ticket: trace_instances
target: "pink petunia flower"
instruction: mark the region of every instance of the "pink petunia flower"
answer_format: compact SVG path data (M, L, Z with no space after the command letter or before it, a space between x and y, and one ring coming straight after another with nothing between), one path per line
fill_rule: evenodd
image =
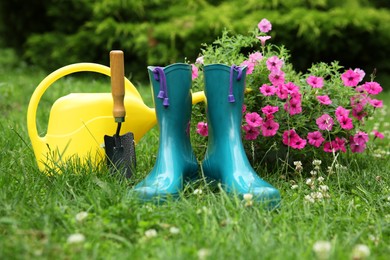
M268 77L273 86L278 86L283 84L285 80L285 73L283 71L279 70L274 70L273 72L272 70Z
M309 132L307 137L309 144L311 144L313 146L317 147L317 148L321 146L321 145L325 140L322 135L320 131L315 131L313 132Z
M352 109L352 116L359 120L359 121L363 119L367 114L364 110L364 105L360 104L362 103L357 103Z
M341 117L341 116L348 117L350 112L350 111L346 109L341 106L338 106L335 111L336 118Z
M242 113L245 113L247 108L248 107L244 104L243 103L242 109Z
M198 68L193 64L191 64L192 68L192 80L196 79L198 76Z
M332 129L334 122L331 116L327 114L323 114L323 115L316 119L316 123L320 130L328 130L328 131L332 130Z
M354 138L352 135L350 138L350 148L353 153L360 153L364 152L364 151L366 148L366 143L361 143L355 142Z
M276 88L276 94L279 98L283 100L288 98L288 94L287 90L285 90L284 86L282 85L284 84L280 85Z
M306 79L306 82L313 88L322 88L324 84L324 81L322 77L310 76Z
M267 67L269 71L280 71L284 63L283 61L276 56L271 56L273 57L268 58L266 62Z
M338 118L337 116L337 121L338 121L342 129L349 130L353 129L353 124L352 119L346 116L339 116Z
M365 76L365 72L362 70L358 68L355 68L354 71L355 73L359 74L359 82L361 82Z
M352 107L356 107L354 106L359 105L365 106L370 99L367 95L363 93L364 94L359 94L354 96L350 98L350 103Z
M337 150L341 151L345 153L346 152L346 148L345 146L346 140L343 138L336 137L334 141L331 142L333 143L336 148L337 146Z
M276 88L274 86L266 84L263 84L259 89L261 93L265 96L271 96L275 94L276 92Z
M271 36L257 36L256 38L260 40L262 46L264 47L265 46L265 42L270 39L271 39Z
M375 95L376 95L382 92L383 88L381 87L379 83L375 82L367 82L361 86L366 90L368 94Z
M262 135L266 137L273 136L277 133L277 131L279 128L279 124L276 122L272 120L266 120L261 126Z
M258 113L254 112L250 113L248 113L245 115L245 119L248 125L252 127L259 127L262 123L262 119Z
M373 130L372 133L374 134L374 138L384 139L382 138L384 138L384 134L376 130Z
M355 87L359 83L360 75L352 70L351 68L341 75L341 78L345 86L351 87Z
M333 143L329 141L328 141L324 143L324 147L323 148L324 152L329 152L327 153L336 152L336 148L334 147L334 143Z
M249 61L256 64L256 62L261 61L263 58L262 54L260 52L256 52L249 55Z
M291 98L291 99L287 101L284 105L284 109L291 115L293 115L298 114L302 112L301 101L302 100L298 99Z
M324 95L322 96L318 96L316 97L319 102L324 105L328 105L332 104L332 100L330 99L328 95Z
M304 148L306 146L307 142L305 139L303 139L297 135L297 137L295 137L292 141L290 145L293 149L299 149L299 150Z
M197 58L195 62L197 64L204 64L204 56L201 56Z
M299 86L298 86L291 82L287 82L289 83L283 84L283 88L289 93L287 94L292 94L299 93Z
M243 61L240 65L241 66L247 66L247 69L246 74L248 75L252 74L254 69L255 65L254 63L248 60Z
M277 112L278 110L279 112L279 108L278 106L274 106L268 105L264 107L260 110L267 116L271 115Z
M204 136L208 136L208 127L207 123L203 122L199 122L197 125L197 129L196 132L201 135Z
M246 125L242 127L245 132L245 137L243 137L247 140L255 140L258 136L260 133L259 129L256 127L251 127L250 125Z
M258 27L261 32L265 33L269 32L272 28L272 25L269 20L268 20L264 18L259 22Z
M353 138L354 142L360 144L364 144L368 142L369 138L368 134L364 132L360 131L354 135Z
M377 108L382 108L383 106L383 102L382 100L372 99L368 102L374 107Z
M285 145L289 146L296 140L294 139L300 138L299 136L294 129L290 129L290 130L285 130L282 136L282 141Z

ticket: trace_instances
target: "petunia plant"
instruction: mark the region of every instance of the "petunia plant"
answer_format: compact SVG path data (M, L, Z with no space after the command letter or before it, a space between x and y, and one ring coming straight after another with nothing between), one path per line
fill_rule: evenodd
M274 164L276 161L291 162L298 160L306 160L334 158L337 153L363 153L367 148L367 143L376 138L383 138L383 134L375 130L371 136L369 129L365 129L365 120L372 115L375 111L383 106L383 102L374 97L382 91L380 84L374 81L374 72L369 78L364 71L358 68L345 69L336 61L329 64L325 63L318 63L311 66L306 74L296 72L289 60L289 51L283 46L278 46L271 43L271 36L266 34L272 30L272 24L266 19L262 19L255 30L249 36L239 35L231 35L225 30L220 38L210 45L204 45L200 55L193 67L194 86L196 90L203 90L202 69L205 64L218 63L247 66L246 91L242 125L244 144L251 159L255 161ZM198 121L196 132L204 139L207 135L207 123L202 109L195 109L195 117Z

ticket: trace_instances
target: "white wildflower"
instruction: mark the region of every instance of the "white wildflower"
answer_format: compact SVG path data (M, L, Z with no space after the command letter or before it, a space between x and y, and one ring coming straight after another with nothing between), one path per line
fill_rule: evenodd
M77 214L76 214L75 218L77 222L81 222L88 217L88 213L83 211L84 212L81 212Z
M317 171L313 170L311 172L310 170L310 174L313 176L316 176L317 175Z
M295 184L291 186L291 189L298 189L300 187L296 184Z
M332 247L330 242L328 241L316 241L313 246L313 250L315 253L318 259L325 260L325 259L329 259L330 253Z
M302 163L301 161L294 161L293 164L295 165L295 169L296 171L301 172L303 170Z
M306 184L310 186L311 186L315 183L314 182L311 178L309 178L306 180Z
M323 198L323 194L320 192L314 192L314 194L313 192L311 196L314 198L312 199L315 199L322 200Z
M313 160L312 164L315 166L320 166L322 162L321 160L316 159L314 160Z
M318 182L322 183L324 180L325 179L321 176L319 177L318 177L317 181L318 179Z
M203 193L202 189L195 189L193 192L193 194L197 195L201 195Z
M325 192L329 191L329 187L326 185L320 185L319 188L320 191Z
M247 193L243 195L243 199L246 201L251 201L253 198L253 194Z
M198 249L197 256L198 254L198 259L201 260L205 259L210 255L210 251L207 249L203 248L199 250Z
M170 227L169 231L170 233L175 235L180 233L180 229L176 227L172 226L173 227Z
M145 234L145 237L150 238L156 237L157 235L157 231L154 229L148 229L150 230L146 230L144 234Z
M363 259L367 258L370 254L370 248L369 250L368 246L361 244L357 244L353 249L352 254L352 258L355 259Z
M72 234L68 237L67 242L69 244L74 244L81 243L85 241L85 236L83 234L79 233L74 233L76 234Z
M307 202L314 203L315 202L314 198L310 195L306 195L304 198Z

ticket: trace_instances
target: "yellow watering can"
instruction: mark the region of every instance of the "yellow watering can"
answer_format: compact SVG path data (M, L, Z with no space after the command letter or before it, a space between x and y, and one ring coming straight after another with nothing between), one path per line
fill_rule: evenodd
M114 133L117 126L112 116L113 100L111 93L72 93L62 97L55 101L50 112L46 136L40 136L37 131L36 118L38 105L43 94L55 81L67 75L78 72L95 72L110 76L110 67L93 63L78 63L63 67L49 74L36 88L30 100L27 113L27 122L28 132L37 162L40 170L56 169L70 160L78 159L83 163L90 162L96 165L105 160L104 141L104 135L108 133ZM125 98L124 102L127 113L121 129L123 133L132 132L136 143L156 124L156 117L154 109L149 107L144 103L140 94L130 81L125 77ZM203 92L193 93L192 100L193 104L204 101L205 97Z

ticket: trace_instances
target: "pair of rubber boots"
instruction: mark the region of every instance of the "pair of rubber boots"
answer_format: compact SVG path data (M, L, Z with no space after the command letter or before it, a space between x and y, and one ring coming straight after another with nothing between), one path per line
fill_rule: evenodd
M244 150L241 137L241 131L242 109L244 98L246 67L230 66L220 64L204 65L205 96L207 100L208 146L202 165L204 176L209 179L221 182L223 189L228 193L236 194L241 197L245 194L249 193L253 195L253 200L264 202L273 206L279 205L280 199L279 191L259 177L250 164ZM158 153L154 167L144 180L137 184L133 190L141 199L146 201L155 199L164 200L169 197L176 197L183 188L185 180L196 179L199 173L199 166L190 143L189 130L192 107L191 85L192 81L191 77L192 73L191 66L187 64L177 63L166 67L148 67L149 78L152 86L154 102L160 135Z

